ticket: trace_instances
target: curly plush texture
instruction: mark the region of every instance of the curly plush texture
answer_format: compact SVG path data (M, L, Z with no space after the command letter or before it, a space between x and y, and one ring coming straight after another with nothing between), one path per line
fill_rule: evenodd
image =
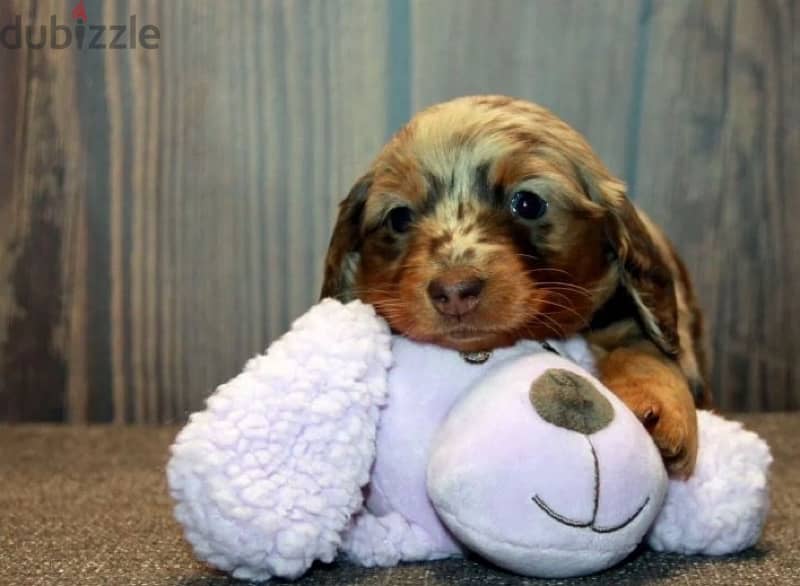
M403 561L429 561L454 556L454 551L442 551L424 528L408 520L396 511L379 516L364 511L356 517L344 537L342 549L350 561L366 567L391 567Z
M222 386L208 399L206 411L195 413L176 439L167 471L171 493L176 503L175 514L198 558L241 579L264 580L274 575L290 578L299 577L315 560L332 561L340 548L343 532L363 501L361 488L368 482L375 451L375 439L379 408L386 398L386 374L391 362L389 330L369 306L356 302L345 305L327 299L292 324L292 330L271 346L266 354L250 360L241 374Z
M297 578L315 561L331 562L341 551L363 565L391 565L401 560L424 560L462 554L464 546L423 520L439 522L435 514L420 517L417 501L408 501L418 489L398 490L401 502L413 504L399 512L391 507L368 508L381 495L376 484L365 507L363 492L382 462L375 462L379 419L384 423L388 394L400 375L444 391L436 376L456 386L456 392L469 394L473 384L457 377L460 369L473 369L457 357L432 356L428 375L424 374L426 360L412 356L402 368L403 349L414 350L412 341L391 338L387 325L370 307L357 301L345 305L326 299L293 324L292 330L270 347L267 354L250 360L242 373L216 390L204 411L194 414L175 440L167 472L177 518L198 558L238 578L259 581L274 577ZM688 482L670 481L665 502L646 539L658 551L720 555L741 551L758 540L767 512L767 473L771 458L768 447L757 435L714 414L699 412L700 448L696 473ZM554 345L574 363L591 372L591 357L583 342ZM412 422L398 427L404 437L420 433L420 426L434 411L427 406L409 410ZM545 484L559 498L558 482ZM493 352L494 359L521 348ZM396 446L388 445L383 453L399 453ZM452 502L442 502L442 510L452 509ZM569 499L559 504L559 511L570 504ZM494 457L509 456L502 448ZM470 546L480 552L478 540ZM527 437L524 424L519 437ZM399 489L396 481L386 486ZM424 353L445 351L431 348Z
M741 551L755 544L761 534L769 509L768 486L768 472L772 457L767 443L755 433L744 429L741 423L727 420L708 411L698 411L699 444L700 448L694 474L686 481L672 480L663 506L647 538L648 544L653 550L686 554L723 555Z

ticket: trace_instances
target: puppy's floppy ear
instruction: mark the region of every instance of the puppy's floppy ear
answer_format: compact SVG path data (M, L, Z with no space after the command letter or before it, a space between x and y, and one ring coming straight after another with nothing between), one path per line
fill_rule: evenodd
M624 183L605 173L600 173L601 179L584 176L584 186L588 188L590 197L606 209L606 234L612 252L617 261L620 272L620 283L630 296L637 310L639 320L649 338L666 354L675 356L679 353L678 314L674 275L664 251L660 248L649 224L645 221L626 195Z
M325 262L325 272L320 298L333 297L343 301L349 301L355 297L352 292L352 288L359 259L359 250L362 244L361 223L364 208L368 192L372 182L372 174L368 173L360 178L351 189L348 195L339 205L339 212L329 246Z

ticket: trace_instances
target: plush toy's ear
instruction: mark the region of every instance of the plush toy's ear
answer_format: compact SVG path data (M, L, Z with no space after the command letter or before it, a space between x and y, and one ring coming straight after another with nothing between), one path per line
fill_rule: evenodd
M658 244L653 228L627 197L624 184L606 172L583 172L583 181L591 199L606 209L606 233L610 247L617 261L620 273L620 284L627 292L635 305L638 317L648 337L666 354L675 356L679 353L678 312L674 276L669 264L666 251Z
M364 207L369 189L372 182L372 174L368 173L360 178L351 189L348 195L339 205L339 212L329 246L325 262L325 271L321 294L321 298L330 297L336 298L344 302L352 300L354 296L352 290L354 280L359 260L359 250L362 244L361 223Z

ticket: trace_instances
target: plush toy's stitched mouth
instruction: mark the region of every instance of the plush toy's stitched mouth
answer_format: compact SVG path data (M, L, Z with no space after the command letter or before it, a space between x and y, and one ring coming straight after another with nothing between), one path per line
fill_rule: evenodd
M545 513L554 520L565 525L576 528L590 528L593 532L600 533L612 533L622 529L628 525L636 519L646 507L650 500L650 496L646 497L644 501L633 514L619 524L606 527L595 525L599 506L600 494L600 479L598 459L593 444L588 436L584 436L589 444L593 460L594 470L594 496L592 518L588 521L577 521L560 514L553 509L537 494L532 497L533 502Z

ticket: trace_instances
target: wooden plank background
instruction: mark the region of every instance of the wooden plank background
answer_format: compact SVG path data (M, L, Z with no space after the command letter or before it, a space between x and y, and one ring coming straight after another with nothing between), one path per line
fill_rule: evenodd
M219 383L237 372L246 358L261 350L315 299L335 205L388 136L415 111L434 102L468 93L509 93L544 103L584 132L613 170L627 180L635 200L666 228L686 258L709 319L716 405L729 411L800 408L800 245L791 230L800 217L800 8L790 0L608 0L498 0L285 0L220 2L213 0L86 0L89 23L125 23L131 13L162 31L159 50L0 49L0 421L165 422L182 420ZM0 27L20 15L25 23L71 22L72 2L0 2Z

